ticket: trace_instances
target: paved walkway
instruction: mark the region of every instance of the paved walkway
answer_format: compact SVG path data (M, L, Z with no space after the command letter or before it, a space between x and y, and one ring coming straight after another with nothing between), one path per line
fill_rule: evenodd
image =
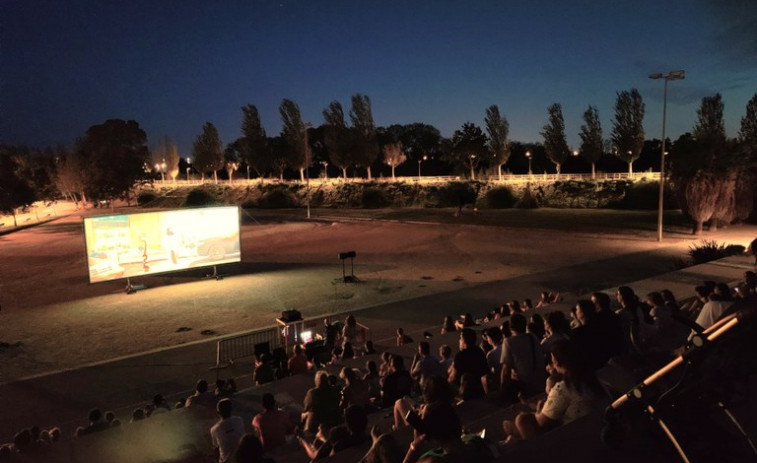
M729 282L738 280L745 270L754 268L747 256L735 257L674 272L666 272L681 250L671 246L651 251L633 254L550 270L501 281L487 283L465 289L366 308L358 313L359 320L372 328L379 349L392 346L396 327L403 326L409 334L419 333L441 323L443 316L469 312L480 314L510 299L533 298L545 289L560 290L570 302L576 295L597 290L612 289L621 284L629 284L641 294L653 289L670 288L677 296L689 296L693 285L706 279ZM0 442L7 441L18 429L35 424L42 426L61 425L66 435L83 422L89 409L95 407L117 411L122 418L127 418L132 408L160 392L170 397L186 394L199 377L215 379L216 372L209 369L215 364L215 340L209 340L160 350L6 384L0 386L0 409L4 412L0 424ZM221 377L240 376L240 388L249 387L251 367L247 360L220 372ZM621 282L615 275L623 275Z

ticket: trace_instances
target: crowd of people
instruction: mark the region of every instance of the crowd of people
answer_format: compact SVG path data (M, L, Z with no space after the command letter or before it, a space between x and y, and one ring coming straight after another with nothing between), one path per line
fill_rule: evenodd
M640 364L658 364L677 355L690 336L707 329L727 314L757 305L757 275L748 270L737 287L708 281L694 287L694 297L681 304L668 289L638 297L630 287L620 286L613 297L600 291L578 301L567 311L552 308L563 300L563 295L545 292L536 304L512 300L476 318L470 313L444 319L439 334L457 333L457 349L444 343L433 353L427 331L417 343L401 328L397 330L396 347L415 350L410 362L402 355L385 352L373 361L373 345L366 342L353 315L348 316L341 330L326 320L322 334L332 353L327 365L340 368L338 374L330 374L306 354L305 346L296 344L289 353L263 354L257 359L253 379L260 385L287 376L314 372L314 383L302 399L301 410L282 409L271 392L261 395L261 410L247 426L234 412L234 381L219 381L212 392L205 380L198 381L193 394L171 406L159 393L148 405L135 410L130 421L137 421L181 407L204 407L217 410L218 421L208 430L214 450L213 461L245 463L271 462L285 450L303 452L313 462L358 446L368 449L361 461L388 463L490 461L507 448L602 409L621 388L601 376L605 368L621 368L633 374ZM455 405L481 399L505 407L516 404L531 408L500 424L505 440L493 444L477 434L468 434ZM51 446L61 436L60 429L41 430L36 427L19 432L12 444L0 446L0 460L44 446ZM91 411L88 425L75 430L76 438L122 425L113 412ZM372 412L392 418L388 429L367 428ZM407 427L413 428L411 445L402 447L396 433ZM368 355L364 361L346 361Z

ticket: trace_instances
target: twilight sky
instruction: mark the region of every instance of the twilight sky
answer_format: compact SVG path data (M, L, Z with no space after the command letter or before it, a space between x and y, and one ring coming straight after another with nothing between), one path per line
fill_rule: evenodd
M241 105L256 104L269 136L281 131L278 106L284 97L299 103L304 120L321 125L323 109L333 100L340 100L348 111L350 95L362 92L371 97L376 125L422 122L434 125L448 137L467 120L483 126L485 108L495 103L510 122L512 140L542 141L539 131L547 121L547 107L556 101L563 105L569 144L577 146L582 114L590 103L598 107L605 135L609 139L616 91L638 88L646 104L645 130L647 138L660 138L663 83L647 79L649 73L686 69L686 79L669 84L668 134L674 138L693 127L700 98L720 91L725 101L727 134L736 137L746 103L757 90L757 12L753 0L309 0L0 0L0 143L40 146L60 143L71 145L91 126L112 118L135 119L148 134L150 146L164 135L177 141L182 156L190 156L192 143L207 120L217 125L224 145L240 136Z

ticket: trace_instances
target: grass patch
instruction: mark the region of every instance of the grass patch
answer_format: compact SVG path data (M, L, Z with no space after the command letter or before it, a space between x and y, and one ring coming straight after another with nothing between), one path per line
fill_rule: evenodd
M454 217L455 208L386 208L369 210L361 209L318 209L313 212L314 217L335 217L459 224L498 226L513 228L534 228L538 229L601 233L610 231L614 233L626 231L630 233L657 231L657 212L640 210L594 209L557 209L553 208L523 209L480 210L475 212L471 209L465 209L462 216ZM664 220L664 232L690 236L690 225L680 211L665 211Z

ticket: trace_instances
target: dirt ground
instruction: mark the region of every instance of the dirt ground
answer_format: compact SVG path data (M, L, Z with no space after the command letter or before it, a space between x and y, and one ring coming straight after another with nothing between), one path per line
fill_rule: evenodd
M625 234L590 234L561 230L525 230L486 226L406 223L379 221L251 221L242 228L242 263L222 267L220 271L228 275L222 280L202 279L203 272L195 271L142 278L132 283L145 283L150 289L126 296L123 281L90 285L87 280L81 213L0 237L0 343L0 383L155 349L271 325L282 310L295 307L306 316L350 310L498 281L546 270L664 248L674 256L683 257L692 241L678 238L657 244L653 233ZM336 254L350 250L357 251L354 270L361 282L353 285L341 282L342 266ZM745 244L755 236L754 226L723 231L707 238ZM558 274L553 289L560 291Z

